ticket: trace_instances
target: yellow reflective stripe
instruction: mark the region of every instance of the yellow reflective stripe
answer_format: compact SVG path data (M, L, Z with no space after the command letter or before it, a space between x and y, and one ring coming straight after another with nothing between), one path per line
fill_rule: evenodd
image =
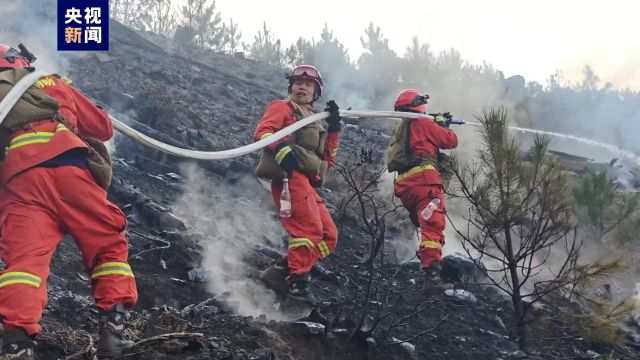
M277 152L275 159L277 161L278 165L288 153L292 152L292 149L288 146L286 146Z
M312 250L314 249L314 244L310 239L306 238L291 238L290 240L289 238L288 248L291 249L304 246Z
M260 140L261 140L269 136L273 135L273 133L267 133L263 134L260 138Z
M338 149L337 148L333 148L335 149L332 149L331 154L332 157L335 157L337 154Z
M428 165L422 165L414 167L407 171L403 173L398 175L397 180L399 181L404 179L408 177L427 170L435 170L434 166L430 164L426 164Z
M103 276L112 275L122 275L129 276L133 277L134 275L129 265L129 264L121 262L107 262L94 267L91 275L91 279Z
M38 143L45 143L49 142L56 133L60 131L69 131L63 124L57 124L55 132L32 132L20 135L13 138L7 148L7 151L12 150L18 147Z
M49 142L54 135L54 133L50 133L46 134L42 133L36 133L24 138L17 140L12 140L7 150L12 150L19 147L32 144L41 143L45 143Z
M323 239L318 245L322 258L326 257L326 256L330 255L330 251L325 241Z
M429 240L425 240L420 243L420 247L423 248L429 248L438 249L442 249L442 245L438 242Z
M41 278L33 274L28 273L24 272L6 272L0 276L0 288L8 285L15 284L24 284L31 285L39 289L41 282Z

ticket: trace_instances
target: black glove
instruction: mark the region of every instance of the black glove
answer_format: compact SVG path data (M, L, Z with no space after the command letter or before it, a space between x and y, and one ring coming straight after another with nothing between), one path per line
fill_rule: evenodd
M329 125L328 130L329 133L342 131L341 130L342 125L340 121L342 119L339 113L339 107L334 100L327 101L327 107L323 110L330 113L330 116L326 120Z
M293 151L290 146L286 143L282 143L276 147L275 156L276 161L281 168L287 173L290 174L293 170L298 168L298 161Z

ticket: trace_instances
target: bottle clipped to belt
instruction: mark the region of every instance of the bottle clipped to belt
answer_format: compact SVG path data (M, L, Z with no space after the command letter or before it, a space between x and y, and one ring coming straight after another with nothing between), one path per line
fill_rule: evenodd
M283 187L280 198L280 218L287 218L292 216L291 201L291 197L288 182L288 178L285 177L283 180Z

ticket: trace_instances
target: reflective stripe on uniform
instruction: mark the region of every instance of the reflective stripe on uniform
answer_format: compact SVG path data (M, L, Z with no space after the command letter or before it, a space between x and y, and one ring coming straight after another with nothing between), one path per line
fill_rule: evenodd
M335 148L331 150L331 156L334 157L338 154L337 153L338 149L336 148Z
M267 133L263 134L260 138L260 140L261 140L269 136L273 135L273 133Z
M99 277L111 275L122 275L126 276L135 277L128 263L120 262L107 262L94 267L91 276L92 279Z
M321 255L322 258L324 258L329 255L330 255L330 250L328 246L324 240L322 240L318 245Z
M290 238L288 244L288 248L291 249L304 246L312 250L315 248L314 244L310 239L306 238Z
M407 171L403 173L399 174L396 180L400 181L408 177L419 173L423 171L430 170L435 170L434 166L430 164L426 164L428 165L422 165L414 167Z
M289 240L288 247L289 249L293 249L299 247L306 247L311 250L315 250L315 245L310 239L306 238L292 238ZM326 242L323 240L316 244L322 258L326 258L325 257L331 254L330 250Z
M10 151L16 148L27 145L39 143L46 143L50 141L57 132L62 131L69 131L63 124L57 124L55 132L47 132L37 131L31 132L14 137L11 141L7 148L7 151Z
M423 248L429 248L438 249L442 249L442 245L438 242L429 240L425 240L420 243L420 247Z
M17 284L24 284L31 285L39 289L41 282L41 278L36 275L24 272L4 272L0 277L0 288L8 285Z
M281 162L288 153L292 152L292 151L291 147L287 146L285 146L276 153L275 158L276 161L279 165Z

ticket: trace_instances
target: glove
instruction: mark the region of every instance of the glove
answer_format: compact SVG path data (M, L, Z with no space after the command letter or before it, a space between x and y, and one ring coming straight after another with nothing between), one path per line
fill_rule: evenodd
M294 169L298 168L298 161L293 151L290 146L286 143L282 143L276 147L275 156L276 161L281 168L289 175Z
M339 113L339 107L334 100L327 101L327 107L323 110L330 113L330 116L326 120L329 125L328 130L329 133L336 132L340 132L342 125L340 121L342 119Z

